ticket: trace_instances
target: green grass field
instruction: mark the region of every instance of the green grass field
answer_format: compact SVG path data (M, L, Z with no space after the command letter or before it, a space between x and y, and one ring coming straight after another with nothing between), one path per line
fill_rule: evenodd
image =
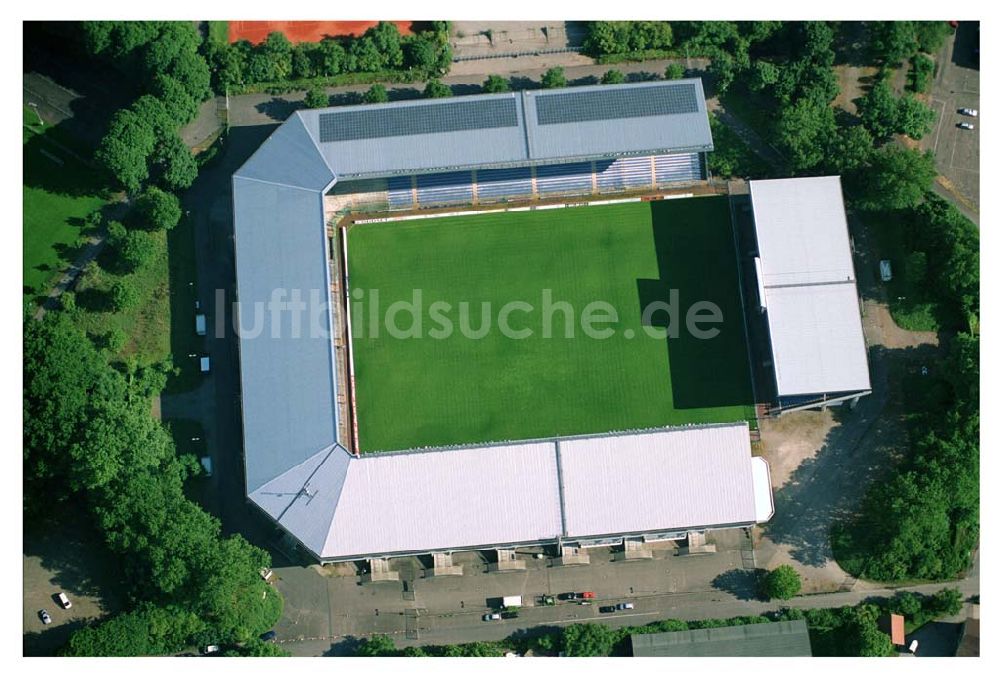
M753 406L727 198L715 197L526 212L486 214L357 226L348 234L360 446L367 451L602 432L677 424L736 421L753 417ZM372 291L378 289L381 318L394 301L412 300L415 288L422 291L422 338L392 338L382 321L377 338L371 331ZM678 338L651 338L642 324L642 308L655 301L668 301L670 288L678 290L681 328ZM717 304L724 318L717 337L698 340L683 329L684 316L691 304L704 300ZM580 328L583 309L594 300L612 304L618 321L594 326L614 330L609 338L586 337ZM550 289L553 302L566 301L574 308L574 337L567 336L562 312L553 313L551 338L543 336L542 290ZM492 327L482 338L469 338L459 331L459 302L471 303L469 327L480 328L482 304L489 302ZM509 338L496 328L500 307L513 300L531 303L535 311L516 310L509 315L509 326L534 332L527 338ZM431 338L431 330L442 328L429 307L439 300L453 305L447 315L456 328L449 338ZM401 330L410 327L412 316L403 312L395 323ZM662 312L652 322L666 323Z
M53 131L39 125L34 111L24 108L23 142L23 283L26 292L34 295L45 294L59 274L75 257L84 217L104 204L101 187L92 169L75 159L49 138Z

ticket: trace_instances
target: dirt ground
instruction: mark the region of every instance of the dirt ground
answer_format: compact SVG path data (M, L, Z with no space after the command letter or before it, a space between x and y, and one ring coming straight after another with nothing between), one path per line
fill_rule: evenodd
M760 422L763 454L770 464L775 503L775 517L764 529L757 548L758 566L769 568L790 563L803 577L803 594L871 588L865 581L856 581L839 567L833 558L829 537L831 526L852 512L872 482L877 479L897 453L906 436L901 403L890 378L893 364L912 359L912 348L935 349L939 340L933 332L908 332L895 325L884 303L867 298L864 303L863 325L870 350L873 392L854 407L843 406L821 411L796 412Z
M834 106L841 108L851 114L857 114L857 108L855 100L864 96L868 90L868 84L871 78L878 70L873 67L862 67L846 65L833 68L838 76L840 91L833 103Z

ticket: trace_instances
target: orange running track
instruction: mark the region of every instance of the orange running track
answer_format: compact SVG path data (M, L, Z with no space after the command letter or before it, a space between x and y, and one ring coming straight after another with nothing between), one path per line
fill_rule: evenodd
M262 43L272 31L281 31L292 43L307 42L317 42L328 36L359 36L368 29L377 25L378 21L228 21L228 37L230 44L244 38L254 44ZM393 21L402 35L412 34L411 21Z

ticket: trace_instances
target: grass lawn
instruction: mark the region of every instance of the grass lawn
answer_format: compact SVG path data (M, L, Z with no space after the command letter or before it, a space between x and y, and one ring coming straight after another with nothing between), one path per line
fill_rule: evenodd
M891 262L893 278L886 286L890 313L895 323L903 329L911 331L938 331L940 311L937 304L927 292L926 269L919 271L906 239L909 226L898 213L884 213L866 213L862 215L865 221L876 226L873 230L876 236L880 259L887 259Z
M513 213L501 213L357 226L350 231L349 242L360 445L366 451L602 432L677 424L746 420L754 415L727 198L714 197ZM379 290L378 316L385 318L392 303L412 300L415 289L422 293L422 338L392 338L382 322L376 337L367 319L375 308L372 291ZM678 290L679 337L649 337L642 320L642 308L655 301L668 302L670 289ZM724 317L716 337L698 340L684 329L684 317L693 302L715 302ZM580 327L585 306L596 301L608 302L617 314L617 321L593 325L613 332L609 338L586 336ZM497 328L501 306L514 300L532 304L533 310L516 307L508 322L514 330L531 329L530 337L508 337ZM460 331L460 302L468 302L466 327L481 329L484 303L491 326L482 338L470 338ZM573 308L573 333L566 332L564 311L545 313L543 295L549 289L552 303L566 302ZM443 325L430 305L436 301L452 304L443 311L456 329L448 338L431 338ZM401 312L394 325L407 330L413 317ZM666 324L665 311L653 315L653 324Z
M224 44L228 44L229 39L228 26L228 21L208 21L208 38L210 40Z
M106 201L100 184L93 170L73 157L51 138L54 131L40 126L34 112L25 107L23 133L23 283L26 294L39 295L46 293L59 274L78 255L77 242L81 236L84 217L102 206Z

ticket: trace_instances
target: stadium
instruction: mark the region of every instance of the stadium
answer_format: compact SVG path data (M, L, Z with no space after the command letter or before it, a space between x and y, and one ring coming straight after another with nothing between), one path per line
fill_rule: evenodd
M751 453L757 413L852 402L869 391L868 368L838 177L750 182L749 206L708 178L706 155L713 147L701 81L689 79L298 111L276 130L233 176L245 472L248 498L319 562L370 560L370 577L390 576L387 557L433 553L436 574L456 573L449 555L458 550L497 550L499 563L515 567L515 547L554 544L562 564L586 564L588 546L616 546L624 558L642 556L647 543L672 539L696 548L708 530L746 527L769 520L774 511L767 463ZM517 338L458 319L461 331L422 334L425 315L417 300L453 309L468 305L505 311L518 304ZM572 331L594 302L604 308L602 337L546 333L550 323ZM719 312L708 339L670 330L677 317L699 320L699 302ZM401 328L379 309L406 306L404 331L378 333L379 326ZM765 345L767 374L756 373L751 344ZM815 229L828 233L822 258L816 251ZM293 305L317 322L305 331ZM736 215L748 211L753 217L748 231Z

